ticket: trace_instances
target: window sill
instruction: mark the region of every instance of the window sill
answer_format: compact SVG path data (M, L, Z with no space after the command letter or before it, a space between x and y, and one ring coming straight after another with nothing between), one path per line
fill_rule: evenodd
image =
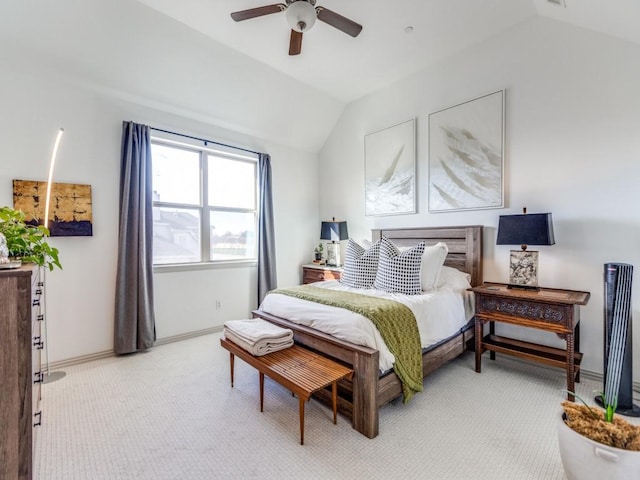
M153 266L153 273L167 273L193 271L210 270L236 268L253 268L257 267L257 260L238 260L236 261L223 261L211 262L193 263L179 264L157 265Z

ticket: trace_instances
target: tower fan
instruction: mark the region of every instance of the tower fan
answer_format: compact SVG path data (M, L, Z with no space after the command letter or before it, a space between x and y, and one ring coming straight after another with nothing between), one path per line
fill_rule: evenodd
M632 333L631 310L631 294L633 266L628 264L616 263L606 263L604 267L605 298L604 317L604 397L610 399L615 397L616 391L618 400L616 412L623 415L636 417L640 416L640 407L633 404L632 372ZM604 404L602 396L598 396L594 399L600 406Z

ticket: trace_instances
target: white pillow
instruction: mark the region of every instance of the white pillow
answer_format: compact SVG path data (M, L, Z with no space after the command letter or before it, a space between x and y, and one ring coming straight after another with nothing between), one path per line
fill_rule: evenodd
M438 289L446 287L452 288L454 290L465 290L471 287L470 280L471 282L471 275L454 268L446 266L442 266L440 272L437 282L436 287Z
M429 292L433 290L437 287L438 280L438 276L448 253L448 246L442 242L438 242L437 244L430 246L426 246L422 258L420 276L421 289L425 292ZM406 251L409 247L397 247L401 252Z
M421 287L423 291L428 292L433 290L436 286L438 282L438 278L448 253L448 246L442 242L438 242L436 245L426 247L422 256L421 273Z

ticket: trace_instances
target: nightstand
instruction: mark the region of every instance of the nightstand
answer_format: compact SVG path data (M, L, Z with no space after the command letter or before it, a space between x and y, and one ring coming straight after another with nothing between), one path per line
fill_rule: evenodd
M495 352L507 354L566 369L567 383L567 390L573 393L576 381L579 381L579 374L582 355L579 351L580 343L579 307L588 303L590 292L542 288L538 291L510 289L504 284L486 283L470 289L475 293L476 310L475 315L475 356L476 372L481 373L481 356L488 349L491 353L491 359L495 359ZM566 341L566 349L560 349L495 335L495 322L499 322L542 330L554 333ZM483 326L488 321L490 326L490 333L484 337ZM568 399L574 401L574 395L568 394Z
M343 269L340 267L330 267L325 265L315 264L307 264L302 266L303 274L303 284L311 283L329 280L339 280Z

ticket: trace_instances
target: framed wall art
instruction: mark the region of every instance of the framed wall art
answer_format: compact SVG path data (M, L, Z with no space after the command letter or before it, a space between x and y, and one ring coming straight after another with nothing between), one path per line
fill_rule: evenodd
M505 91L501 90L438 111L429 115L429 212L438 212L477 209L502 208L504 203L504 125Z
M415 138L415 118L365 136L365 216L408 214L416 212L416 161Z
M92 236L92 208L91 185L61 183L51 183L51 196L49 214L49 228L51 236ZM25 220L36 225L44 223L45 203L47 188L47 182L23 180L13 180L13 194L14 208L21 210L25 213Z

